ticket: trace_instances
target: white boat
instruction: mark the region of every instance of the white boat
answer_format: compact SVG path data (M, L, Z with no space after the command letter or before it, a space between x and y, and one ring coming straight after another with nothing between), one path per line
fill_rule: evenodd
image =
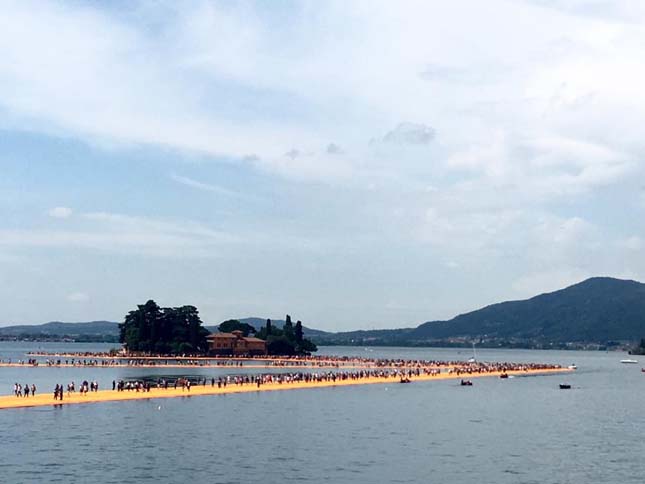
M475 348L475 346L474 341L472 345L473 349L473 357L472 357L467 360L469 364L470 363L475 363L477 360Z
M573 364L571 365L570 366L569 364L568 369L573 370L577 370L577 365Z
M627 364L637 364L638 362L637 360L631 359L624 359L620 360L620 363Z

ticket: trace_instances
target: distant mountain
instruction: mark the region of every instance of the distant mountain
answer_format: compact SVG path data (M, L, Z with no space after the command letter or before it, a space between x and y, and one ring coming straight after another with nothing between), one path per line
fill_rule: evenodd
M526 300L504 302L491 305L475 311L460 315L448 321L427 322L415 328L393 330L359 331L332 334L316 340L318 344L352 344L459 345L474 340L489 346L509 346L548 347L552 345L595 343L603 345L618 341L637 341L645 336L645 285L640 282L603 277L596 277L557 291L536 296Z
M603 346L626 342L635 342L645 337L645 284L635 281L601 277L595 277L563 289L524 300L503 302L457 316L451 320L427 322L415 328L357 331L332 333L304 327L304 335L318 344L452 346L468 346L472 340L482 346L557 347L586 347L590 345ZM52 322L40 325L28 325L0 327L0 339L12 339L98 341L116 342L118 338L118 323L106 321L96 321L84 323ZM238 320L259 329L267 323L265 318L251 317ZM285 320L271 320L274 325L281 328ZM217 326L205 326L209 331L217 331Z
M637 340L645 335L645 284L634 281L600 277L596 277L555 292L539 295L527 300L505 302L488 306L479 310L458 316L449 321L424 323L411 333L410 338L440 338L460 336L530 339L541 339L550 341L593 342L613 340Z
M62 322L55 321L37 325L17 325L4 327L0 327L0 339L27 339L47 341L62 340L85 341L95 341L116 342L119 334L118 323L107 321L80 322L76 323Z
M257 330L259 330L266 325L266 318L252 317L248 317L246 318L237 318L238 321L251 325ZM303 333L305 338L311 338L322 337L331 334L327 332L310 328L303 326ZM285 324L285 320L276 320L272 319L271 321L273 326L281 329ZM212 332L217 332L218 325L213 326L205 326L205 328Z
M71 340L80 342L85 341L90 342L95 341L118 342L119 330L117 322L104 321L78 322L74 323L54 321L42 324L32 325L19 325L0 327L0 340L10 340L23 339L45 341ZM242 323L247 323L258 329L266 324L266 319L253 317L239 319ZM304 336L308 338L324 336L330 333L303 326ZM281 328L285 325L285 320L272 320L272 325ZM212 332L218 332L217 325L205 325L206 329Z

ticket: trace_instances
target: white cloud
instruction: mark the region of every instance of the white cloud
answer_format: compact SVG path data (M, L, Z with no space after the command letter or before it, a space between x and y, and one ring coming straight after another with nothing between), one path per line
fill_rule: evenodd
M632 59L639 58L642 33L633 26L600 16L570 15L579 8L548 8L523 3L489 2L485 5L459 1L438 5L413 0L403 8L394 2L371 5L333 1L316 5L315 13L302 4L287 12L289 28L276 35L275 17L246 4L228 8L202 1L180 8L170 2L152 7L143 1L125 17L95 6L75 7L27 2L9 3L0 20L0 44L5 60L0 67L2 86L0 101L13 125L101 142L154 145L236 159L257 152L262 160L254 166L293 178L332 180L371 174L375 162L359 147L375 132L384 132L402 119L436 120L449 166L478 163L473 158L487 144L491 133L503 133L504 138L481 156L487 175L521 173L544 186L593 186L622 177L626 169L609 160L580 165L578 174L539 173L535 165L561 166L571 153L579 161L586 153L565 147L543 146L534 137L554 136L583 143L585 135L613 153L638 153L643 144L636 128L645 117L645 103L639 101L645 73ZM328 159L322 156L296 163L281 156L296 143L304 153L318 150L329 137L364 159L344 161L327 168ZM434 139L434 127L404 122L381 139L396 144L426 144ZM523 159L523 147L535 147L542 152L528 160ZM419 153L412 174L428 160ZM500 22L500 12L514 20ZM527 138L518 144L513 141L518 134ZM629 106L630 120L622 115ZM465 7L473 16L462 16ZM152 17L157 28L148 28ZM480 39L474 48L470 39Z
M398 124L395 128L387 133L381 138L372 140L372 143L378 142L402 145L426 145L434 139L436 134L435 130L427 125L407 122L403 122Z
M148 257L165 257L183 259L206 258L219 258L226 254L238 254L240 250L256 245L293 250L301 250L311 253L333 245L333 241L319 237L311 237L283 232L277 233L269 230L258 232L257 226L233 232L214 229L209 224L183 219L162 218L135 216L105 212L79 213L77 226L63 230L27 229L0 229L0 247L15 250L33 247L56 249L80 249Z
M520 297L531 297L543 293L555 291L579 282L593 275L583 271L572 269L555 269L527 274L517 279L512 286Z
M71 302L85 302L89 300L89 295L83 292L74 292L67 295L66 299Z
M203 108L205 77L196 72L185 61L184 52L178 52L178 43L192 26L184 16L175 17L167 32L179 36L169 40L153 36L140 24L126 22L104 11L90 7L74 8L57 4L34 3L27 1L11 3L5 7L0 23L0 46L5 60L0 67L3 91L11 88L12 96L0 96L0 103L17 125L55 133L69 133L84 139L132 144L151 144L221 156L242 157L247 154L250 139L254 148L263 153L277 153L295 137L305 142L313 137L295 124L248 120L238 123ZM213 43L233 47L224 37ZM231 41L239 33L229 31Z
M169 177L174 181L183 185L198 189L204 191L216 193L222 195L230 196L235 197L239 197L241 194L237 192L220 186L202 182L193 179L188 177L173 174Z
M72 214L73 212L71 208L65 207L54 207L48 211L48 215L55 218L69 218Z
M562 197L585 193L597 188L610 185L624 179L638 168L631 156L590 141L544 135L540 136L497 131L487 143L473 146L451 155L447 162L449 169L464 170L480 177L474 181L483 186L499 183L511 184L517 188L517 195L521 200L535 202L554 197Z
M643 247L643 239L638 236L631 236L626 238L619 241L619 246L634 251L640 251Z
M81 213L79 225L72 229L62 230L20 229L10 229L0 230L0 246L17 248L32 247L88 249L101 251L159 257L179 257L183 258L206 257L219 257L221 248L229 244L239 242L239 238L230 234L215 230L206 225L196 222L181 220L172 220L130 216L103 212Z

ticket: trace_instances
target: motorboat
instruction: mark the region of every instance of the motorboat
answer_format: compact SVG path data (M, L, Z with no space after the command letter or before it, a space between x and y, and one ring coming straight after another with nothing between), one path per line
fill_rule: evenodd
M620 360L620 363L625 364L637 364L638 362L637 360L631 359L624 359Z
M571 365L569 365L568 368L570 370L577 370L577 365L573 364Z
M462 379L460 383L461 386L471 386L473 385L472 381L468 380L464 380Z
M562 383L563 384L559 384L559 388L562 389L571 389L571 385L570 384L566 384Z
M506 373L501 373L499 377L502 379L508 379L509 377L510 376Z

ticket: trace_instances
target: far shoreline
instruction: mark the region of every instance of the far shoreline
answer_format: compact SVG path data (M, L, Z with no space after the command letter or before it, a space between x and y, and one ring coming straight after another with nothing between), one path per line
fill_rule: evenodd
M546 351L574 351L627 353L634 348L627 343L614 344L590 343L555 343L551 345L544 344L536 345L511 344L507 345L499 345L480 343L476 343L476 349L495 350L523 350ZM332 348L336 347L351 348L394 348L417 349L443 349L466 350L472 349L472 343L454 344L421 343L399 344L372 342L329 342L313 340L319 348ZM120 343L116 341L78 340L60 339L32 339L0 338L0 343L13 343L60 344L97 345L111 345L115 350L119 350Z

